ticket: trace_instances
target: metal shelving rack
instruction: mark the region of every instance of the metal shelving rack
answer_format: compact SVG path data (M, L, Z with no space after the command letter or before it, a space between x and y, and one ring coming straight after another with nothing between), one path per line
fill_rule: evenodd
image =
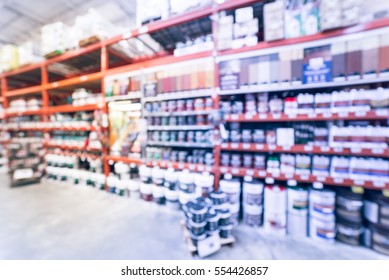
M104 78L109 76L162 65L208 57L212 57L214 62L214 86L211 92L187 92L188 97L211 96L214 102L214 111L219 109L220 96L262 91L281 91L283 87L275 88L254 88L245 90L219 91L219 62L233 56L238 56L257 51L283 46L316 41L389 26L389 19L387 18L312 35L272 42L261 42L254 46L218 51L217 45L218 13L225 10L231 10L256 3L256 0L231 0L221 4L216 4L162 21L153 22L124 34L77 49L68 51L60 55L41 62L0 74L1 94L0 100L7 109L10 100L17 97L25 97L39 94L44 104L40 110L32 111L6 113L0 117L6 119L16 116L39 115L45 122L49 122L48 115L60 112L74 112L101 109L106 115L108 111L107 102L116 98L105 98L104 94L105 90ZM193 21L201 19L209 16L212 21L212 31L215 43L214 50L175 57L170 50L156 54L151 57L143 57L135 59L124 57L111 47L123 40L128 40L144 34L152 34ZM156 162L146 163L151 166L172 167L178 169L186 168L198 171L207 170L214 173L217 187L222 173L229 172L237 176L253 175L255 177L266 178L270 175L279 180L287 180L288 176L273 174L260 174L254 170L248 169L224 167L220 166L220 150L229 150L273 152L298 152L324 154L348 154L348 150L337 151L333 149L307 148L301 146L285 147L258 147L253 144L216 143L213 147L215 163L212 168L201 166L171 162ZM364 115L352 113L346 115L340 114L290 115L276 114L227 116L225 121L258 122L293 121L323 121L337 119L362 120L388 119L389 113L385 112L369 112ZM102 102L98 104L79 106L65 105L53 106L49 103L57 96L50 93L91 84L102 93ZM74 65L82 65L81 61L88 60L95 63L94 71L89 70L71 75L58 76L51 69L55 65L72 61ZM142 164L143 160L109 155L109 148L105 145L101 152L103 158L105 175L109 176L109 166L108 161ZM365 80L342 83L333 83L318 85L297 85L294 89L316 88L331 87L388 81L387 77L369 81ZM303 182L310 182L321 181L326 184L333 185L352 186L358 183L351 180L344 180L340 182L333 182L331 178L316 178L312 176L301 178L296 175L293 179ZM388 149L377 151L362 149L357 151L350 150L350 155L377 156L389 157ZM36 80L31 84L24 84L20 87L12 87L10 81L16 77L20 80L29 75L34 76ZM141 98L143 102L166 100L183 97L166 94L162 96ZM377 186L370 182L364 182L363 187L389 190L389 184ZM285 89L293 89L289 84ZM107 128L103 128L107 133Z

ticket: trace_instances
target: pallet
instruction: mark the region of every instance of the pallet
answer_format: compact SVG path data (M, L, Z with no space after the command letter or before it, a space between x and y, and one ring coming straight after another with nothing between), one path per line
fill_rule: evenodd
M198 248L194 245L192 240L190 236L190 233L187 227L186 226L185 221L181 220L181 224L185 241L189 251L192 256L193 257L198 256L197 249ZM230 237L232 238L220 238L221 247L222 246L228 246L232 247L234 244L236 240L234 237Z
M25 185L38 184L40 181L40 177L34 177L30 178L17 180L13 180L12 178L10 185L12 187L27 186Z
M80 40L79 42L79 46L81 47L84 47L101 41L101 39L96 35Z

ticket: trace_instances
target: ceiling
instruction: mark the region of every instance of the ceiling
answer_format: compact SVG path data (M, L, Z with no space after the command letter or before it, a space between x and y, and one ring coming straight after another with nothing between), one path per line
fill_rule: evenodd
M0 0L0 45L5 44L14 44L18 45L30 40L38 43L40 39L40 28L46 24L58 21L62 21L71 26L77 16L85 14L89 8L93 8L111 22L124 30L129 30L133 28L135 24L136 0L113 0L111 1L103 0L13 0Z

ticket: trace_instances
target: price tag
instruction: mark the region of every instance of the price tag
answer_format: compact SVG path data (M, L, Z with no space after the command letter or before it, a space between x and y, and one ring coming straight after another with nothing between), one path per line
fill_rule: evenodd
M148 32L148 26L143 26L139 28L138 31L139 34L143 34Z
M286 151L290 151L291 150L291 146L284 146L283 145L282 150Z
M301 174L300 177L300 179L305 181L309 179L309 176L305 174Z
M309 146L305 145L304 148L305 151L313 151L313 147L311 146Z
M294 174L292 173L286 173L285 176L285 178L290 179L294 177Z
M363 117L367 115L365 111L358 111L354 113L356 114L355 115L358 117Z
M289 119L294 119L298 116L295 114L288 114L287 117Z
M287 183L288 186L296 186L297 185L297 181L293 179L294 180L288 180Z
M253 119L253 114L245 114L245 119L249 120L252 119Z
M194 170L195 169L195 165L191 164L188 165L189 170Z
M200 172L204 171L204 166L202 165L198 165L197 167L198 171L202 171Z
M220 169L221 173L227 173L227 170L229 170L225 167L221 167Z
M280 119L281 118L281 114L277 113L279 114L272 114L272 118L275 119Z
M265 177L266 175L266 171L262 170L258 171L258 176L261 177Z
M331 118L332 117L332 113L328 112L324 112L326 113L323 113L323 117L326 118Z
M263 114L259 114L259 118L262 119L266 119L267 118L267 114L265 114L261 113Z
M250 149L251 145L247 143L245 143L242 145L243 149Z
M314 182L313 184L313 188L318 189L322 189L323 187L323 183L319 182Z
M335 183L340 184L344 182L344 179L342 178L335 178L333 179Z
M254 174L254 170L250 169L247 169L246 171L246 175L251 176L255 175Z
M317 114L316 116L316 113L309 113L308 116L308 118L316 118Z
M224 143L220 146L225 149L228 148L228 144L226 143Z
M274 178L266 177L268 178L265 178L266 185L267 184L274 184Z
M351 152L354 153L359 153L363 150L359 147L353 147L352 149L351 147Z
M235 174L239 174L239 169L237 168L232 168L231 171L231 173L237 175Z
M386 184L382 181L373 181L373 185L376 187L378 187L383 188L385 185Z
M240 146L236 143L232 143L231 146L232 149L236 149Z
M335 152L340 153L344 151L342 147L335 147L334 150Z
M256 144L255 147L257 150L263 150L264 149L264 145L262 144Z
M233 120L238 120L238 118L239 116L235 114L234 115L230 115L230 118Z
M385 109L377 109L375 112L377 116L388 116L389 114L389 110Z
M274 145L268 145L268 150L275 150L276 148L276 146Z
M339 112L338 115L339 117L344 118L349 116L349 112Z
M364 185L365 183L365 181L363 180L353 180L353 183L356 185Z
M88 80L88 76L84 76L86 75L80 77L80 81L87 81Z
M326 179L326 177L322 176L317 176L316 179L320 182L324 182Z
M384 153L384 149L382 148L374 148L373 150L372 148L372 153L375 154L383 154Z
M329 152L330 151L330 147L323 146L319 148L321 149L320 150L323 152Z
M163 162L160 162L161 167L165 167L166 166L166 162L162 161Z
M359 194L363 194L364 193L364 189L362 187L358 186L352 186L351 188L352 192Z
M179 170L180 169L184 169L184 164L180 163L178 165Z
M212 167L208 166L207 165L206 170L207 172L211 173L212 171Z

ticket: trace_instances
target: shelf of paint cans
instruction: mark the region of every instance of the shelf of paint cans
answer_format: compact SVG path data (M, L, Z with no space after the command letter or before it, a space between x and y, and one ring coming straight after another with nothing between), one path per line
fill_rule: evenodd
M356 147L352 148L334 147L322 146L300 145L286 146L272 145L256 143L221 143L221 150L230 151L239 151L262 152L285 153L297 153L312 154L335 155L342 155L347 156L349 155L358 156L383 157L388 158L389 156L389 148L364 148Z
M168 112L152 112L146 113L145 112L144 117L161 117L178 116L182 116L201 115L205 115L216 112L215 110L189 110L191 111L186 111Z
M148 161L146 164L147 166L152 167L157 166L161 168L172 168L176 170L182 170L186 169L190 171L199 172L207 172L212 173L215 171L213 167L212 166L208 166L204 164L195 164L187 163L175 162L159 160L160 161Z
M145 102L152 102L168 100L186 99L190 98L207 97L211 96L213 93L213 91L208 89L209 90L202 90L186 91L180 92L166 93L158 94L157 96L149 97L144 97L143 100Z
M172 142L154 141L147 141L147 145L152 146L162 146L179 147L198 148L213 148L214 146L213 144L209 143L204 143L190 142L192 143L184 142Z
M243 88L230 90L222 90L218 93L221 95L232 95L252 93L267 92L287 91L311 89L342 87L360 85L379 83L389 82L389 74L383 73L380 77L374 76L370 78L363 78L339 81L320 83L302 84L301 81L282 83L275 83L259 85L250 85Z
M277 113L269 114L271 113L253 114L231 114L225 116L225 121L230 122L270 122L311 121L333 121L341 119L342 120L386 120L389 116L389 109L380 109L367 112L355 112L323 113L301 114L286 114L282 113L276 114Z
M228 173L238 177L250 176L254 178L258 178L265 179L269 183L274 183L275 180L285 181L292 180L303 183L316 183L324 185L341 186L348 187L357 186L362 187L367 189L382 190L389 190L389 183L382 181L377 181L355 180L348 178L341 178L326 176L319 176L308 174L288 174L277 172L270 173L265 170L261 170L249 168L222 167L220 168L220 172L224 174Z
M168 126L149 126L148 125L147 130L160 130L164 131L175 130L210 130L214 128L214 126L210 125L188 125L176 126L170 125L172 126L166 125Z

